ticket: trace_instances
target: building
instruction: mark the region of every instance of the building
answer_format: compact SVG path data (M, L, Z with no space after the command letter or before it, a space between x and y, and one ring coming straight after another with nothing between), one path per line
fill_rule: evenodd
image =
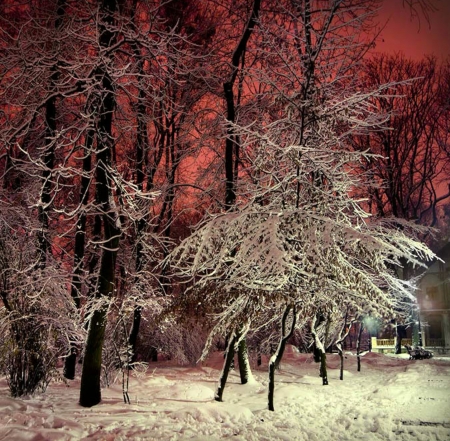
M442 261L435 260L422 275L419 282L419 288L417 292L417 297L420 310L420 324L423 346L439 352L450 352L450 241L436 254Z
M407 335L402 340L402 344L414 345L418 343L435 353L450 353L450 242L436 254L443 261L437 260L433 261L420 277L416 293L419 309L420 319L408 327L406 331ZM384 330L381 338L371 336L371 343L372 351L381 353L395 352L396 340L394 328L389 331Z

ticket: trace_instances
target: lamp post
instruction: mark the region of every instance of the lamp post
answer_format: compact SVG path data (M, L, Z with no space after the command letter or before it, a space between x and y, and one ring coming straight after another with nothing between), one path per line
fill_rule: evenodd
M415 311L416 315L417 315L413 321L414 325L413 340L413 344L417 346L422 347L423 345L422 330L421 326L420 309L420 304L417 302L413 311Z
M363 320L364 325L367 330L369 334L369 343L368 341L369 349L370 353L372 349L371 343L372 345L372 341L371 339L372 335L376 335L378 330L378 323L377 319L371 316L366 316Z
M421 326L420 313L420 309L418 309L418 342L420 347L424 346L423 345L422 334Z

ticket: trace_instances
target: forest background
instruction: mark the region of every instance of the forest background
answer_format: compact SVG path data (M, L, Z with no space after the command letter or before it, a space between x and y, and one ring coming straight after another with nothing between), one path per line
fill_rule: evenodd
M326 349L335 343L339 349L352 324L368 316L381 322L394 319L402 327L418 313L413 294L415 271L435 257L433 252L448 241L448 200L450 64L431 55L415 61L398 54L374 53L381 27L378 0L256 0L248 1L40 0L19 2L10 0L0 6L0 162L1 176L0 251L1 341L0 362L13 396L31 393L49 383L62 359L66 378L74 378L77 359L82 359L80 405L91 406L101 402L101 376L111 367L137 367L160 352L183 363L193 363L217 347L227 347L216 399L221 400L234 351L238 351L242 382L248 381L250 354L271 354L271 376L280 360L289 337L306 349L314 347L322 367L322 378L326 385ZM417 14L426 21L433 8L429 1L405 2L405 14Z

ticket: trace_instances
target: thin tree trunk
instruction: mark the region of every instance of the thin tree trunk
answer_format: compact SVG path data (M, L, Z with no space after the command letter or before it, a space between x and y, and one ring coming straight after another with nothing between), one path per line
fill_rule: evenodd
M229 80L223 84L227 115L226 116L228 122L227 135L225 143L225 207L226 211L231 211L235 205L236 199L236 189L238 177L239 151L240 146L238 136L235 132L233 126L235 122L236 112L236 104L233 89L238 72L240 61L243 65L244 56L249 39L257 23L261 4L261 0L254 0L250 17L247 23L241 38L233 53L231 62L232 66L232 72ZM244 351L247 351L247 345L241 340L238 360L241 379L242 384L247 384L249 373L249 364L244 362L248 359L248 354L244 355Z
M340 359L340 374L339 378L342 382L343 378L344 368L344 362L343 349L342 345L343 341L342 335L341 333L341 338L336 342L336 346L338 350L338 352ZM344 326L346 325L345 323Z
M289 339L292 335L294 331L296 323L296 310L295 306L288 305L285 310L282 317L281 326L281 336L278 347L276 351L272 356L269 363L269 374L268 397L268 411L274 411L274 399L275 377L275 371L279 365L285 350L286 344ZM289 330L286 334L286 324L289 313L292 308L292 322Z
M163 242L163 261L167 256L169 251L167 245L170 239L173 219L173 208L175 197L175 178L177 169L180 163L180 158L175 149L177 143L176 136L177 129L175 123L169 125L172 127L172 131L169 142L166 147L166 176L168 187L167 195L166 195L160 217L160 223L163 224L163 216L167 212L165 223L162 231L162 235L165 240ZM167 275L169 268L166 264L162 267L159 279L160 280L160 284L164 291L164 294L169 294L170 284Z
M146 123L144 119L145 113L145 103L144 105L145 94L142 87L139 92L137 111L137 118L138 124L136 146L136 183L139 190L142 191L145 176L144 169L145 146L147 137ZM142 271L144 265L143 242L147 223L144 217L137 222L136 241L136 248L135 263L136 275ZM140 327L142 312L142 306L136 305L133 311L133 320L131 329L129 334L128 343L132 352L131 361L133 364L135 362L137 353L136 346ZM139 71L143 72L142 62L141 61ZM139 51L135 48L135 53Z
M225 98L227 110L227 115L226 117L229 122L225 147L225 170L226 178L225 201L225 207L227 211L231 210L235 204L236 196L236 188L238 172L236 168L238 164L237 158L239 157L239 143L233 127L236 112L235 105L235 101L233 89L236 79L238 73L239 65L245 53L248 42L256 24L259 16L259 12L261 4L261 0L254 0L251 15L242 35L241 39L234 51L231 62L232 66L232 73L230 79L223 84Z
M236 333L233 331L229 338L227 349L226 351L224 364L221 373L219 380L219 384L215 396L215 400L221 402L223 401L222 398L228 376L232 362L234 358L235 349L234 349L237 339Z
M38 215L41 227L37 234L38 240L38 251L39 249L38 262L39 266L45 267L48 253L51 247L50 241L48 235L50 205L52 198L52 175L55 159L56 125L56 96L54 93L59 76L58 68L54 64L51 68L50 84L49 89L52 96L46 101L45 108L45 122L46 126L45 133L45 148L43 158L44 169L42 173L42 187L39 207L38 208ZM60 29L62 25L65 12L65 0L58 0L56 14L56 18L54 26L56 31Z
M337 342L336 345L340 359L340 374L339 378L342 382L343 379L344 367L344 358L343 354L342 343L341 342Z
M361 351L361 340L364 327L364 326L362 322L360 322L357 339L356 345L357 355L357 371L360 372L361 370L361 359L360 355Z
M340 359L340 380L343 380L344 363L343 348L343 343L347 337L349 333L353 323L353 320L351 320L349 325L347 328L348 311L347 309L344 319L344 322L340 332L338 340L336 341L336 345Z
M78 310L81 305L81 292L82 280L81 276L83 271L83 262L85 251L86 228L87 216L85 210L89 197L89 189L91 165L91 158L94 133L91 129L87 134L86 139L86 146L84 150L83 157L82 175L80 193L80 202L81 212L77 221L75 235L73 273L71 288L71 295ZM65 378L74 380L75 376L76 360L78 352L77 345L74 343L70 345L70 355L65 358L63 373Z
M135 56L138 61L137 65L140 76L136 119L137 117L136 150L136 185L141 192L144 188L145 172L144 168L147 149L148 136L146 120L146 106L145 102L146 96L145 90L143 82L144 76L144 63L138 44L133 42L132 47ZM137 222L135 266L137 275L142 271L144 265L143 242L147 224L146 218L142 218ZM133 320L131 329L129 334L128 343L132 352L131 361L132 363L136 361L137 349L137 339L140 327L142 314L142 306L136 305L133 311ZM136 17L137 0L134 0L133 4L132 21L134 25ZM153 184L153 174L148 184L148 191Z
M311 326L311 331L314 339L315 345L317 350L320 355L320 375L322 379L322 385L328 385L327 371L326 358L326 353L324 345L321 341L317 333L316 326L316 316L314 316L312 325Z
M320 368L322 380L322 385L328 385L327 369L326 358L326 353L324 349L321 353L321 363Z

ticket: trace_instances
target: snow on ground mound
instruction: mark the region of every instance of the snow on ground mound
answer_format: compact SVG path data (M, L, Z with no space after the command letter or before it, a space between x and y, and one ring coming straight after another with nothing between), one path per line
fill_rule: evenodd
M210 423L218 423L225 424L230 426L236 423L247 424L254 420L255 416L249 408L241 406L215 402L213 403L209 403L194 407L185 407L168 415L171 418L183 421L191 422Z
M213 441L227 439L242 441L311 441L336 440L448 441L450 437L450 358L423 360L408 360L397 356L367 353L361 358L362 370L357 373L355 356L346 353L344 381L339 380L339 358L336 354L328 355L328 374L330 385L323 387L318 372L318 366L309 354L302 354L290 347L276 374L275 401L275 412L267 411L267 364L253 370L255 382L241 386L238 369L231 371L224 393L224 403L215 402L213 398L223 358L222 354L212 354L212 360L196 367L182 368L163 363L152 363L148 374L130 378L130 405L123 404L121 384L115 384L102 391L103 400L100 405L88 409L78 406L79 379L70 383L70 388L60 382L52 383L46 393L23 399L9 398L6 382L0 379L0 441L89 440L115 441L154 440L160 441L177 440Z
M168 399L180 401L188 401L199 402L210 401L214 399L214 392L212 388L195 383L187 382L178 382L165 387L153 394L153 397L159 399Z

